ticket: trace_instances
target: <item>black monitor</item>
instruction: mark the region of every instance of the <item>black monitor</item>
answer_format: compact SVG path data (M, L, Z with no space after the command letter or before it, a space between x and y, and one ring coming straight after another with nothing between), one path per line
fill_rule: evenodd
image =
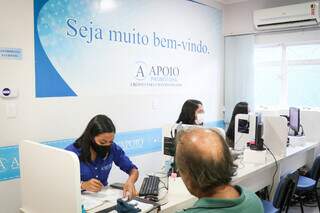
M249 130L250 124L248 120L240 119L238 121L238 132L242 133L249 134Z
M263 146L264 146L264 141L262 137L263 135L263 125L260 112L257 115L256 113L255 135L255 144L251 146L251 149L258 150L265 150Z
M164 155L173 156L174 158L175 154L176 146L175 142L175 138L168 137L164 137L164 154L163 152Z
M299 108L291 107L289 109L289 127L294 131L293 135L296 136L298 135L300 127L300 110Z

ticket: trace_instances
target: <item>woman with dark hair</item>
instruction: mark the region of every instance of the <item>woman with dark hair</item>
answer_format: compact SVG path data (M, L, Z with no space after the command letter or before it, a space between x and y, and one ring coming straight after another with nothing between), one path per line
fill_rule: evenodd
M175 122L178 123L193 125L203 125L204 117L204 111L202 103L200 101L192 99L189 99L183 104L181 112L177 121Z
M233 148L234 148L234 142L235 124L235 118L237 114L248 114L249 109L248 108L248 103L246 102L240 102L235 105L232 115L226 134L226 140L229 146ZM239 128L242 129L248 128L248 122L242 122L244 123L239 122Z
M134 185L139 175L137 167L135 166L125 154L121 147L113 142L116 131L115 127L111 119L104 115L97 115L91 119L82 135L72 144L65 149L71 151L78 155L80 161L81 183L81 189L94 192L98 192L105 186L108 184L108 178L113 162L123 171L127 173L129 177L124 185L123 190L124 196L128 196L131 198L137 195L137 192Z

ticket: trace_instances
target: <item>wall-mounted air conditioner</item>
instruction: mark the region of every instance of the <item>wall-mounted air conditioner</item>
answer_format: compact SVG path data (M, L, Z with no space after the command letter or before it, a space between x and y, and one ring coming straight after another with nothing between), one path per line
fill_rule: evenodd
M293 28L307 26L315 25L319 25L320 21L319 6L319 2L312 2L304 3L286 6L264 9L254 11L254 24L256 29L261 30L268 30L284 28Z

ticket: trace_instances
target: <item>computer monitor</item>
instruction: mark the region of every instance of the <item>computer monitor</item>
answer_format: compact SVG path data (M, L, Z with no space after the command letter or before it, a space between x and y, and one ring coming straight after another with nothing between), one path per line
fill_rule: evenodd
M248 120L243 119L239 119L238 124L238 132L242 133L249 134L249 132L250 124Z
M175 155L175 151L176 147L175 142L175 138L169 137L164 137L164 147L163 152L164 150L163 154L165 155L172 156L174 157Z
M290 130L291 128L294 132L293 135L296 136L298 135L300 127L300 110L299 108L291 107L289 109L289 124Z
M20 157L21 187L21 193L22 203L21 212L31 213L55 213L60 212L77 213L81 212L81 200L80 177L80 169L78 157L74 153L39 143L30 141L22 141L19 147Z
M257 150L265 150L263 146L264 146L264 141L262 137L263 135L263 124L262 120L261 113L257 113L256 115L255 128L255 144L251 146L252 149Z

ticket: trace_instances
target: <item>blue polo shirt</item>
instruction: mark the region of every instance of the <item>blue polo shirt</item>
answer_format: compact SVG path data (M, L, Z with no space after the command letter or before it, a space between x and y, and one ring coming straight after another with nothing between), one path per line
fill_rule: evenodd
M107 180L112 166L113 161L120 169L128 174L130 174L131 169L136 168L137 170L137 168L130 160L125 154L121 147L114 143L112 143L109 153L106 158L97 157L94 162L88 163L87 163L80 161L80 165L81 181L87 181L93 178L100 180L100 182L105 185L109 185ZM74 146L74 144L71 144L65 148L66 150L74 152L78 157L81 153L81 149Z

